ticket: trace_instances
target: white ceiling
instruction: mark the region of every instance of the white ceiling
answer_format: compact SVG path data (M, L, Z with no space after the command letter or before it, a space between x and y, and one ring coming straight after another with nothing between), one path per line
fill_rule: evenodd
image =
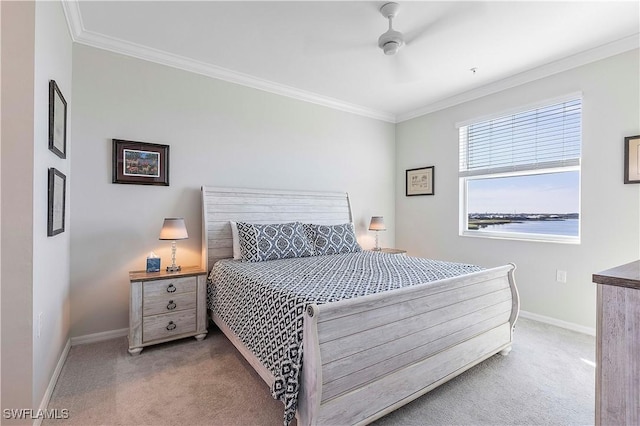
M640 20L640 1L589 2L514 1L508 2L401 1L399 14L393 26L411 40L394 56L386 56L377 46L377 39L387 28L387 20L378 12L384 1L231 1L84 1L63 3L74 41L154 61L250 86L394 122L634 48L639 46Z

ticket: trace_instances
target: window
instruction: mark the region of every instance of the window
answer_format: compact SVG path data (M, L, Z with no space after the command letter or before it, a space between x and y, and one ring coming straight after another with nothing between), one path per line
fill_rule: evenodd
M459 125L460 157L459 175L461 198L461 235L566 242L579 242L580 232L580 195L581 121L582 99L576 96L567 99L513 114L467 124Z

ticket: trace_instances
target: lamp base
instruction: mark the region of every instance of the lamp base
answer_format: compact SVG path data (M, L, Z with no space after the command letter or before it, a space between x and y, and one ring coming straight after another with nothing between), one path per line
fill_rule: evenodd
M166 269L167 272L176 272L181 271L181 266L171 265L173 266L167 266Z

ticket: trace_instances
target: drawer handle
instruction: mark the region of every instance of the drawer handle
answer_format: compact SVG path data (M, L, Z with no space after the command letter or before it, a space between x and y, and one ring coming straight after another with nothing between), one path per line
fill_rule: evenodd
M173 300L170 300L167 306L168 311L169 310L173 310L175 309L177 305L176 304Z
M174 284L170 284L167 288L167 292L172 293L176 291L176 286L175 288Z
M166 328L169 331L173 330L178 326L172 321L170 321Z

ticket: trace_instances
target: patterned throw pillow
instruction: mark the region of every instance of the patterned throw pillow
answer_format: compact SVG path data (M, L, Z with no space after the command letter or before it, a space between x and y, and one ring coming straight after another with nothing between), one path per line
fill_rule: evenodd
M237 222L238 233L242 258L243 261L253 262L298 257L306 257L312 255L312 248L306 236L301 223L267 224L266 225Z
M345 253L358 252L362 250L357 241L352 223L346 223L338 225L325 225L305 224L305 230L306 234L312 244L315 255L325 255Z

